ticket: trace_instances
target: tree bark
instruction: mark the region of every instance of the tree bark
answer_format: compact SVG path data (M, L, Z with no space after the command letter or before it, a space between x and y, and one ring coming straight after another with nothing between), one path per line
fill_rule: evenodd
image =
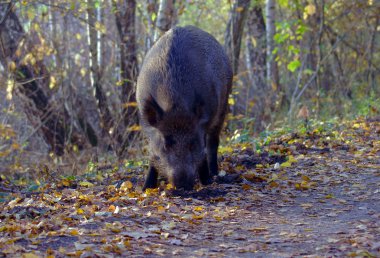
M241 42L245 23L251 0L236 0L230 12L225 37L225 46L226 50L231 62L234 74L237 74L238 70L240 51L241 47Z
M248 70L249 78L253 85L253 97L255 104L252 110L256 121L254 130L261 131L263 128L263 124L265 113L268 107L269 99L267 98L268 88L266 82L266 28L262 9L260 5L256 4L249 11L247 22L246 49L246 59Z
M247 34L246 38L247 42L247 47L249 55L249 60L253 69L250 72L252 77L254 88L260 95L266 95L265 92L267 87L266 82L266 29L263 14L262 8L256 4L249 12L249 17L247 21Z
M119 34L120 40L121 75L120 75L122 82L121 100L123 105L123 124L116 125L118 134L118 141L120 145L117 151L118 156L122 156L128 144L135 134L134 130L128 130L137 124L137 109L135 93L135 82L137 77L138 69L137 56L136 35L135 20L136 4L136 0L127 0L121 5L117 5L115 0L113 2L114 7L118 10L115 14L117 29Z
M275 49L274 42L274 36L276 32L275 29L275 0L266 0L265 10L266 20L266 33L267 51L267 55L266 59L267 65L267 83L271 86L274 93L274 97L278 97L276 96L279 91L279 82L278 69L277 64L275 60L275 56L272 51Z
M155 42L167 31L172 27L174 19L175 14L174 5L174 0L161 0L160 3L157 16L156 27L154 38L154 42Z
M101 126L104 131L108 136L112 130L113 125L112 116L108 106L106 95L103 90L101 84L100 72L98 60L98 32L96 29L97 13L98 11L95 6L94 0L87 0L88 27L90 51L90 61L91 77L91 81L97 105L98 111L100 115L101 122Z

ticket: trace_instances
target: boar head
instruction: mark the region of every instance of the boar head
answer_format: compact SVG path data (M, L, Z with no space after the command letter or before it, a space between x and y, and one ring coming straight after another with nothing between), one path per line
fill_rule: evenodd
M170 183L178 189L183 188L190 191L193 188L198 169L206 159L206 134L204 129L207 119L202 113L203 104L200 98L195 98L196 100L193 106L190 110L173 105L168 110L164 111L153 97L151 96L143 103L142 116L143 121L149 125L147 131L150 141L150 150L153 162L160 172L166 175Z

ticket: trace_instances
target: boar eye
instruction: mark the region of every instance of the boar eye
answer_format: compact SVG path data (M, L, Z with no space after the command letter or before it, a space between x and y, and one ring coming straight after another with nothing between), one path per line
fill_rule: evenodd
M176 144L176 141L175 141L173 136L169 135L170 136L166 136L165 139L165 149L168 149L172 147Z

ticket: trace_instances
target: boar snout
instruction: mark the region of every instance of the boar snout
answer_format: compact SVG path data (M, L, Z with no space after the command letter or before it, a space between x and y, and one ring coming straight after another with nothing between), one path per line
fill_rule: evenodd
M195 182L195 172L194 168L190 167L189 167L185 169L175 170L169 178L169 182L177 189L181 189L182 188L185 190L192 190L194 186Z

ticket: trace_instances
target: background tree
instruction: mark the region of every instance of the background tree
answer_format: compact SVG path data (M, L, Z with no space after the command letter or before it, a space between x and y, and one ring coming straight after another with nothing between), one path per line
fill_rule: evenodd
M379 112L380 43L379 32L380 6L379 1L287 0L276 1L246 0L186 1L84 0L76 1L70 0L48 1L30 0L26 1L5 1L1 2L0 25L1 40L0 59L0 145L1 169L7 170L7 164L11 166L32 160L61 156L63 165L84 164L91 160L105 160L115 158L132 158L141 154L139 132L134 95L136 77L144 56L154 42L154 34L158 37L173 26L195 25L214 35L219 42L225 45L234 67L234 77L233 94L230 100L234 112L230 117L229 128L244 141L244 135L264 133L281 123L293 128L296 115L302 109L310 120L359 115L373 115ZM14 135L11 141L5 136L1 132Z
M13 2L0 4L0 15L2 23L0 28L1 40L1 47L0 60L3 65L9 72L11 84L13 80L19 86L17 89L24 101L23 106L26 114L32 124L41 131L44 138L54 153L59 156L64 153L65 145L68 142L82 148L85 142L80 136L78 129L73 125L68 124L70 120L65 109L60 111L56 104L54 104L44 90L54 83L54 78L50 76L48 71L43 63L41 52L45 51L49 51L49 47L42 42L35 46L25 38L25 33L16 15L13 11L14 6ZM32 48L32 52L26 52Z
M156 41L167 31L174 25L175 18L174 0L161 0L159 6L157 17L155 34L154 35L154 41Z
M234 3L231 9L227 26L226 30L225 43L226 50L232 64L232 67L234 74L237 74L238 70L242 36L243 36L243 32L246 19L249 7L251 0L238 0L234 2Z
M252 100L249 104L252 108L252 113L255 114L255 118L256 124L254 122L255 130L260 131L265 128L264 121L269 120L264 116L268 116L268 108L270 105L270 99L267 97L270 90L267 83L266 64L266 26L262 7L256 3L249 9L247 23L247 31L245 39L246 66L248 74L248 78L252 85L248 90L247 96L253 96Z
M121 143L117 151L119 156L123 154L128 146L129 143L134 135L133 127L137 125L137 108L135 96L135 82L137 78L138 67L137 60L136 33L135 17L136 9L136 0L127 0L119 4L113 1L113 5L115 10L115 17L118 34L120 38L120 74L121 88L122 114L123 126L119 123L116 125L118 142Z

